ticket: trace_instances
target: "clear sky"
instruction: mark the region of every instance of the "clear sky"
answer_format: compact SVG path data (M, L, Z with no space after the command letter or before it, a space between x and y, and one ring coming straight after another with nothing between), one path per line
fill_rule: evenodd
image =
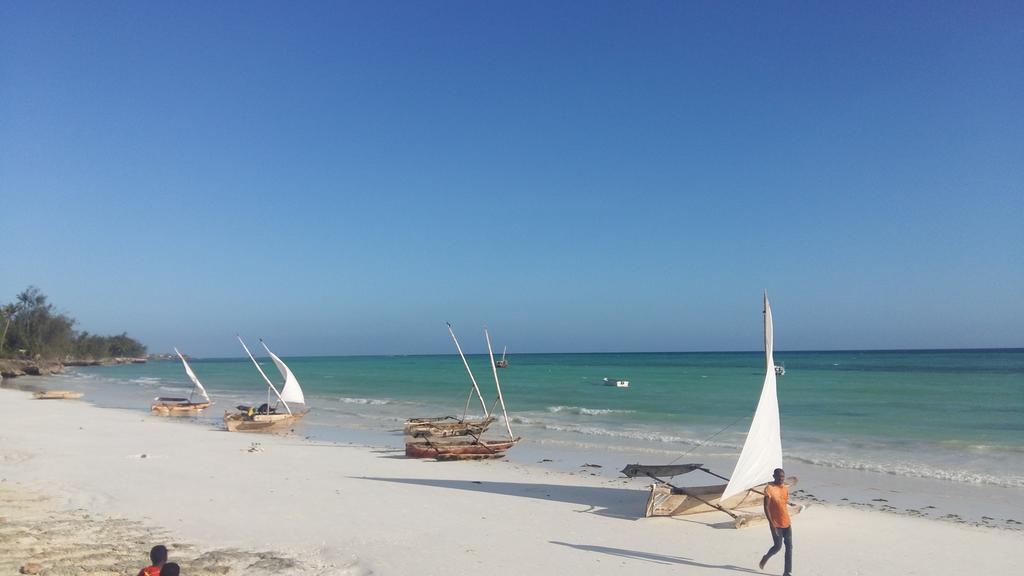
M90 333L130 333L158 352L176 346L193 355L240 355L234 336L264 337L281 355L451 353L444 321L453 322L471 352L483 350L477 330L489 324L497 342L514 352L755 350L761 347L761 291L772 297L778 350L1024 346L1024 5L1020 2L453 2L0 2L0 302L35 284Z

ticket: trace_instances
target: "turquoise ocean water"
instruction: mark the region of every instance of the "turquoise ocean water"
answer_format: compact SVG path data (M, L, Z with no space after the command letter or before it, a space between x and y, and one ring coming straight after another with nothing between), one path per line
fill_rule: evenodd
M784 450L787 461L842 470L856 470L977 485L1024 489L1024 349L917 351L776 352L776 363L784 363L787 374L778 379ZM686 454L729 457L737 454L758 398L763 378L763 353L526 354L511 356L509 367L499 371L514 432L540 446L573 446L651 455L652 464ZM470 383L458 355L442 356L332 357L284 358L303 385L311 411L302 434L328 440L344 437L344 430L360 429L384 434L398 428L407 417L463 414ZM83 390L98 405L143 410L155 395L187 395L190 386L178 361L157 361L141 365L76 368L64 382ZM192 366L218 404L197 419L201 424L216 426L223 411L239 404L266 401L266 387L248 359L193 359ZM496 400L493 378L485 355L468 357L489 404ZM630 388L603 386L604 377L629 379ZM279 379L273 365L266 358L260 360L269 376ZM479 402L473 399L469 413L480 414Z

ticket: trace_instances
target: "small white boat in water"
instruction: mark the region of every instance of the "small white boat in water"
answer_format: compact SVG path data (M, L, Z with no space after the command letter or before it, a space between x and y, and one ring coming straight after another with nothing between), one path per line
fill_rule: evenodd
M781 376L785 375L786 372L784 364L775 364L774 369L776 376Z
M621 379L617 379L605 377L603 380L605 385L609 386L613 386L621 388L628 388L630 384L628 380Z

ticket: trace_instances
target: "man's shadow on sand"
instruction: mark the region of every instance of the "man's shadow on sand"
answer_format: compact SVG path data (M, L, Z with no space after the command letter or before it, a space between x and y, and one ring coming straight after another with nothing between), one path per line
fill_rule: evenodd
M577 512L588 513L625 520L636 520L641 519L648 495L645 490L549 484L456 480L445 480L402 478L354 477L358 479L407 484L496 494L583 505L589 508Z
M761 572L753 569L727 564L714 565L698 562L685 557L673 556L594 545L571 544L566 542L550 541L550 543L577 549L587 552L595 552L619 557L665 565L677 564L696 567L725 570L756 574L764 574Z

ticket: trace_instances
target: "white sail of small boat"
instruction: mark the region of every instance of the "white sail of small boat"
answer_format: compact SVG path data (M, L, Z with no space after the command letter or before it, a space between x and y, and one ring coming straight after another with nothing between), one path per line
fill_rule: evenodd
M224 423L229 431L274 431L285 428L304 416L309 411L293 412L288 401L305 404L303 393L297 379L284 362L270 351L262 339L260 341L271 357L286 382L280 392L263 370L242 339L238 337L240 343L264 380L268 387L268 402L257 408L239 405L237 413L224 413ZM284 407L287 413L283 414L277 413L276 408L270 406L270 394L271 390Z
M297 379L285 363L269 349L261 338L260 342L277 367L285 382L281 390L280 397L282 401L287 405L288 402L305 404L304 395Z
M783 467L782 460L781 427L777 394L776 372L773 357L773 326L770 305L765 293L764 300L764 343L766 363L765 377L760 397L743 447L739 458L722 497L723 500L761 484L771 477L774 470Z
M152 411L163 415L195 413L209 407L212 402L206 390L181 352L175 346L174 350L182 362L185 371L193 386L188 398L164 397L157 397L151 407ZM202 398L201 402L192 402L197 391Z
M185 358L176 347L174 348L175 352L181 360L185 371L187 375L193 384L193 393L197 390L206 402L210 402L210 399L206 390L198 378L195 374Z

